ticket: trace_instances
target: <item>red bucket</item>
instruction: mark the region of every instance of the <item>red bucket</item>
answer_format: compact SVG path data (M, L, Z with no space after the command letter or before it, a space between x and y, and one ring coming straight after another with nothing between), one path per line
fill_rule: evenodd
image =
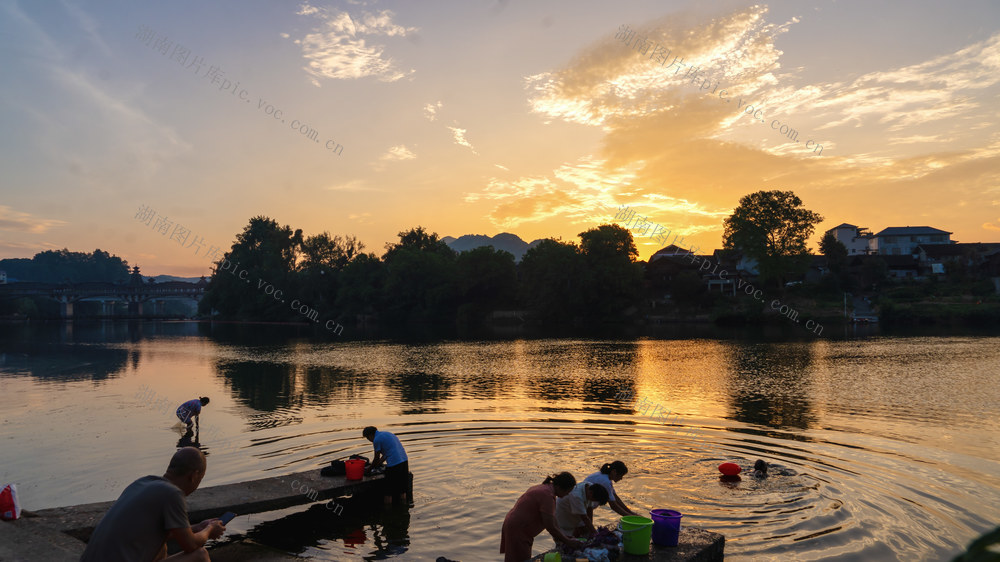
M345 461L346 478L349 480L359 480L363 479L364 475L365 461L357 459L353 459Z

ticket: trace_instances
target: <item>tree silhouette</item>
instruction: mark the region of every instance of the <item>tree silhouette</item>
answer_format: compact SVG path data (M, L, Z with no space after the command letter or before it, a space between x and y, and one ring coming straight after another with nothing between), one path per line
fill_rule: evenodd
M725 219L723 244L726 249L737 249L757 261L761 279L780 281L786 273L803 273L808 266L808 253L806 242L817 224L824 219L818 214L803 208L801 200L792 191L760 191L744 196L731 216Z

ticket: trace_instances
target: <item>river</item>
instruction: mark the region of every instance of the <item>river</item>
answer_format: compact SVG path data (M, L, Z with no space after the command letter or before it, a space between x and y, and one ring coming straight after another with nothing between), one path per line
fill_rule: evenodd
M415 506L387 511L351 506L338 516L317 505L235 518L228 535L316 559L497 560L500 524L520 494L550 473L568 470L580 480L606 462L622 459L630 471L615 489L632 509L672 508L684 513L683 522L725 534L728 560L944 560L959 552L972 538L1000 524L1000 434L993 424L1000 412L1000 337L988 334L888 335L804 339L748 334L732 337L681 329L658 337L576 338L435 339L427 341L320 339L298 329L275 326L108 322L0 327L0 421L0 482L16 482L25 509L37 509L114 499L135 477L161 473L183 434L172 410L182 402L204 394L212 399L203 411L199 441L210 462L202 487L307 470L355 452L371 456L371 446L360 434L366 424L396 433L405 445L415 479ZM758 457L787 472L762 481L720 482L717 466L727 460L750 466ZM611 524L618 517L606 507L597 509L596 524ZM553 543L544 532L535 542L535 554Z

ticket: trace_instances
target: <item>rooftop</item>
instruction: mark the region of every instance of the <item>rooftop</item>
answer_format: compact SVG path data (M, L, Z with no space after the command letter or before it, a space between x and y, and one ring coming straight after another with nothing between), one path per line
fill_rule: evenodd
M888 227L874 235L878 237L883 236L917 235L949 235L953 233L927 226L907 226L905 227Z

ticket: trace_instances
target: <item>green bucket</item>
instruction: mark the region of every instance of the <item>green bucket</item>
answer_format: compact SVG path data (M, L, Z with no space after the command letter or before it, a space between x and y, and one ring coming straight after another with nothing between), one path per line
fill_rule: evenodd
M639 516L623 516L620 522L619 529L623 534L623 538L624 550L626 554L639 555L645 555L649 553L650 543L652 534L653 522L651 519Z

